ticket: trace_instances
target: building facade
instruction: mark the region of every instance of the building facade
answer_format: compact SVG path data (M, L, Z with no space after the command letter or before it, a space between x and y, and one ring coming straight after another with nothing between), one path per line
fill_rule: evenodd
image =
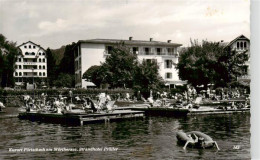
M181 84L186 83L179 80L178 71L174 68L178 62L179 55L177 50L182 44L172 43L169 39L167 42L155 41L151 39L147 41L137 40L133 40L133 38L129 36L129 40L104 39L80 40L74 49L75 65L75 88L86 88L91 83L84 80L82 76L87 69L94 65L99 65L105 61L106 56L108 56L111 49L120 42L122 42L128 47L129 47L132 54L137 54L137 57L140 62L144 60L149 61L156 61L159 66L159 73L161 77L165 80L166 84L170 85L171 84Z
M45 50L39 45L36 44L30 41L27 42L22 44L18 46L19 50L19 54L16 61L15 66L14 79L15 77L15 85L20 86L24 85L28 86L30 84L40 83L44 85L47 79L47 59Z
M227 46L231 47L231 49L236 51L238 54L241 53L246 52L246 53L249 57L248 61L245 62L245 69L244 71L246 75L245 76L237 77L238 82L239 81L250 82L250 39L249 39L243 35L241 35L239 36L227 44Z

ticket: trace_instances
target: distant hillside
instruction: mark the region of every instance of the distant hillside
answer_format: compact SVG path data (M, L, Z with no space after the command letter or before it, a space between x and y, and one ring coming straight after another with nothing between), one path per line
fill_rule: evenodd
M56 65L59 65L64 55L65 49L66 46L61 46L60 48L56 49L51 49L51 50L56 61Z

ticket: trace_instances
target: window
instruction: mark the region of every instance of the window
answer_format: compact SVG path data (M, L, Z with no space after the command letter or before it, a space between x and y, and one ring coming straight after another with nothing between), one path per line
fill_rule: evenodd
M29 45L29 48L31 48L31 45Z
M43 55L45 55L44 51L42 54Z
M172 55L173 53L173 48L167 48L168 55Z
M172 73L168 73L170 72L166 73L166 79L171 79L172 77Z
M21 62L21 58L19 58L18 61Z
M133 47L133 52L134 54L138 54L138 47Z
M41 69L41 65L40 64L39 69Z
M19 72L19 76L22 76L22 74L23 73Z
M15 72L15 76L18 76L18 74L19 73Z
M26 44L24 47L25 48L27 48Z
M43 72L43 76L45 76L45 72Z
M145 53L147 56L148 54L149 56L150 48L145 48Z
M239 42L237 42L237 49L239 49Z
M45 62L45 59L43 59L43 62Z
M25 55L29 55L28 51L27 53L26 51Z
M74 66L75 70L77 70L77 61L75 61Z
M157 55L161 55L161 50L163 49L159 48L156 48L157 54Z
M42 76L42 74L43 73L39 72L39 76Z
M19 65L19 69L22 69L21 65Z
M37 47L33 46L34 49Z
M43 66L43 69L45 69L45 66Z
M240 42L240 49L243 49L243 42Z
M172 60L165 60L165 68L172 68Z
M37 62L37 59L33 59L33 62Z
M244 42L244 49L247 49L247 42Z
M32 55L35 55L35 52L32 52Z
M39 55L41 55L41 52L39 52Z
M107 53L110 54L113 48L112 46L107 46Z
M39 62L41 62L41 59L39 57Z
M155 59L146 59L146 62L149 63L155 62L156 64L157 60Z
M27 73L24 73L25 76L27 76Z

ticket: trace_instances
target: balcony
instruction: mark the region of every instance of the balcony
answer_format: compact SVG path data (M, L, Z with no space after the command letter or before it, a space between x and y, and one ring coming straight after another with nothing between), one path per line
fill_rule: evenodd
M138 55L149 55L147 56L151 55L166 56L172 56L177 58L178 56L179 55L173 52L162 52L158 53L154 52L139 52Z
M24 65L37 65L37 62L23 62Z

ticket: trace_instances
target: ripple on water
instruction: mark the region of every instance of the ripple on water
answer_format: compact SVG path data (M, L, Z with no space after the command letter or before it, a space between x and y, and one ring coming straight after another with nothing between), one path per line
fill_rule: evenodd
M4 118L0 119L1 132L0 135L0 159L54 159L67 159L71 158L76 159L115 159L119 158L128 159L214 159L250 159L250 114L236 114L234 115L219 115L201 116L181 118L148 117L144 120L132 121L125 121L116 123L100 124L93 124L82 126L68 126L64 125L33 122L16 118ZM217 152L215 148L206 150L191 149L189 147L185 152L181 146L177 145L176 132L181 131L187 132L193 130L198 130L204 132L217 141L221 150ZM14 153L8 152L8 148L25 148L23 147L42 148L52 148L56 147L77 148L81 147L85 148L90 147L114 147L119 148L117 152L42 152ZM237 150L232 149L236 145L240 145L241 149Z

